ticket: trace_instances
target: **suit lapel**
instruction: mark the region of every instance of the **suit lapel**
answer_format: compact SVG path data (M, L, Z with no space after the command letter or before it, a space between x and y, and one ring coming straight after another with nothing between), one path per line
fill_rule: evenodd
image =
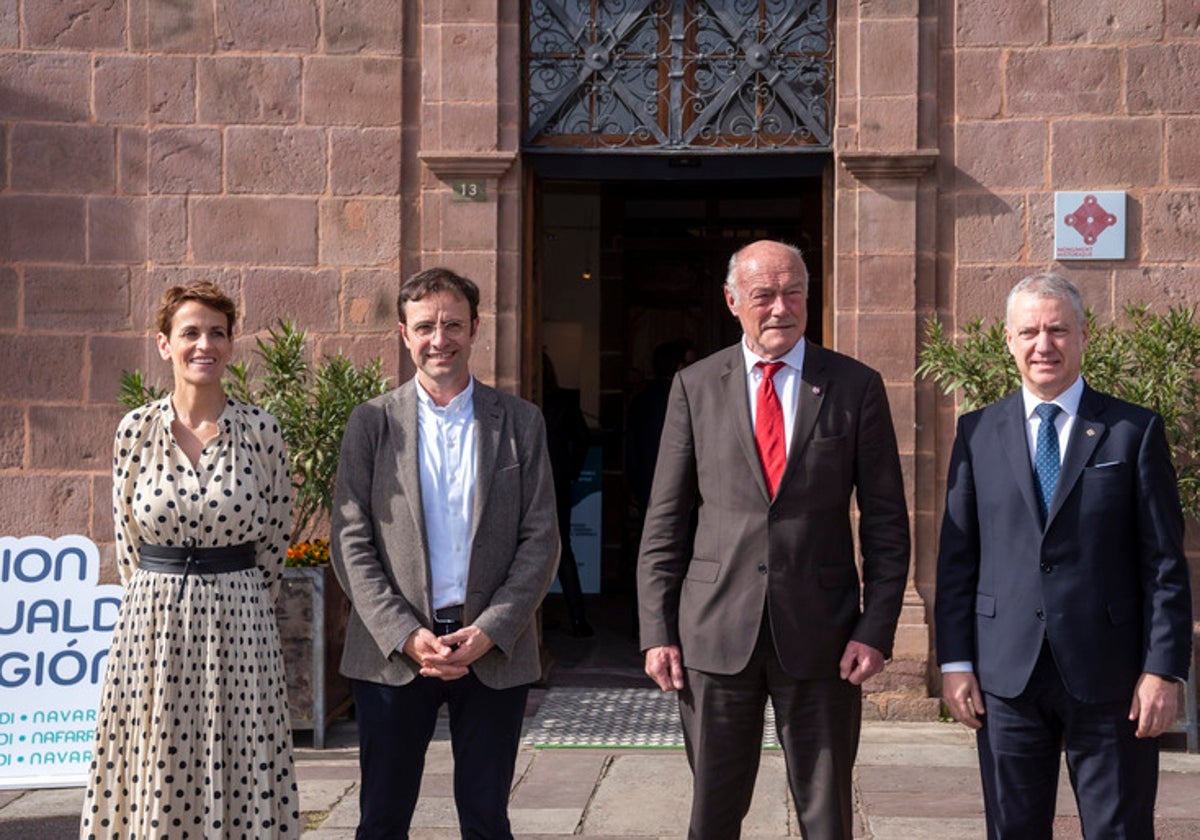
M494 391L482 385L476 380L474 386L473 401L476 447L476 469L475 496L472 514L472 545L475 540L488 499L491 483L487 478L494 474L498 455L500 436L503 424L503 410Z
M396 390L396 397L387 414L389 422L393 427L393 440L402 443L394 452L397 473L420 542L419 551L428 561L428 547L420 479L420 466L417 393L415 377Z
M1033 470L1030 456L1022 391L1018 390L999 405L1001 413L997 425L997 431L1000 442L1002 457L1006 460L1013 472L1014 480L1033 520L1041 525L1041 512L1034 485Z
M1096 447L1104 436L1107 427L1100 419L1104 409L1104 402L1098 393L1085 386L1063 460L1058 484L1048 512L1047 522L1052 521L1081 475L1084 467L1090 459Z
M781 485L801 469L801 459L809 441L812 437L822 404L828 389L828 376L826 370L826 350L808 341L805 348L803 368L798 385L796 412L789 454Z
M762 466L758 456L754 433L752 416L749 404L749 391L747 383L744 357L740 342L727 351L727 364L723 375L724 381L723 386L726 405L735 407L734 435L750 468L749 472L753 477L756 486L764 499L769 501L770 497L767 488Z

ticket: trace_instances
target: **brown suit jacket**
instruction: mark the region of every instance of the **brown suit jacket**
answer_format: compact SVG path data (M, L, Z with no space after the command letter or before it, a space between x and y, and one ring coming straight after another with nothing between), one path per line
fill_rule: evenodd
M910 554L908 518L896 440L882 379L877 372L850 358L808 342L790 452L776 497L769 498L755 446L742 353L737 345L718 352L678 373L673 385L637 567L641 646L680 645L686 667L717 674L736 674L749 662L767 608L775 647L785 671L799 679L836 678L844 647L851 638L890 654L906 581ZM857 500L862 569L856 565L850 506L852 494ZM693 507L698 517L694 544L687 539Z
M406 684L418 674L418 665L396 649L420 626L432 629L431 576L419 476L416 381L412 379L391 392L358 406L350 417L342 444L333 511L331 548L333 567L352 604L340 671L348 677L391 685ZM496 645L470 667L486 686L501 689L531 682L541 675L534 615L558 568L559 546L554 491L541 412L532 404L475 382L473 398L477 440L477 461L473 540L463 621L481 628Z

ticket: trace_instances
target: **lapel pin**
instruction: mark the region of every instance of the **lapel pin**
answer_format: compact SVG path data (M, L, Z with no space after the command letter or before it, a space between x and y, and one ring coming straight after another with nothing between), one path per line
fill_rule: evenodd
M821 391L820 387L815 385L812 388L812 393L815 395L820 395Z
M1095 435L1096 433L1094 429L1090 428L1089 427L1086 431L1086 435L1090 437Z

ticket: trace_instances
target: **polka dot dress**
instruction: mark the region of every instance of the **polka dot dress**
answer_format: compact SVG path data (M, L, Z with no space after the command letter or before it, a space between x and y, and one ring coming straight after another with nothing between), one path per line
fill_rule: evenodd
M283 443L276 421L261 409L230 400L220 418L217 435L207 444L196 467L174 442L170 429L174 416L169 397L126 415L114 442L114 508L117 560L125 591L109 653L80 838L122 838L126 840L229 838L257 840L299 837L300 821L283 662L273 605L289 538L291 489ZM137 570L139 543L178 545L191 536L201 548L255 542L257 568L227 574L182 576Z

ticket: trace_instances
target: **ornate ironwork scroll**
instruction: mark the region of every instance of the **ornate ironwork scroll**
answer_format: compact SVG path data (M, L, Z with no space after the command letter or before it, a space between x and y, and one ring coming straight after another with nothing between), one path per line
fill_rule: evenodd
M829 0L527 0L524 64L526 105L522 146L529 150L564 147L610 150L651 149L695 151L725 149L772 151L797 147L829 149L833 67L833 50Z

